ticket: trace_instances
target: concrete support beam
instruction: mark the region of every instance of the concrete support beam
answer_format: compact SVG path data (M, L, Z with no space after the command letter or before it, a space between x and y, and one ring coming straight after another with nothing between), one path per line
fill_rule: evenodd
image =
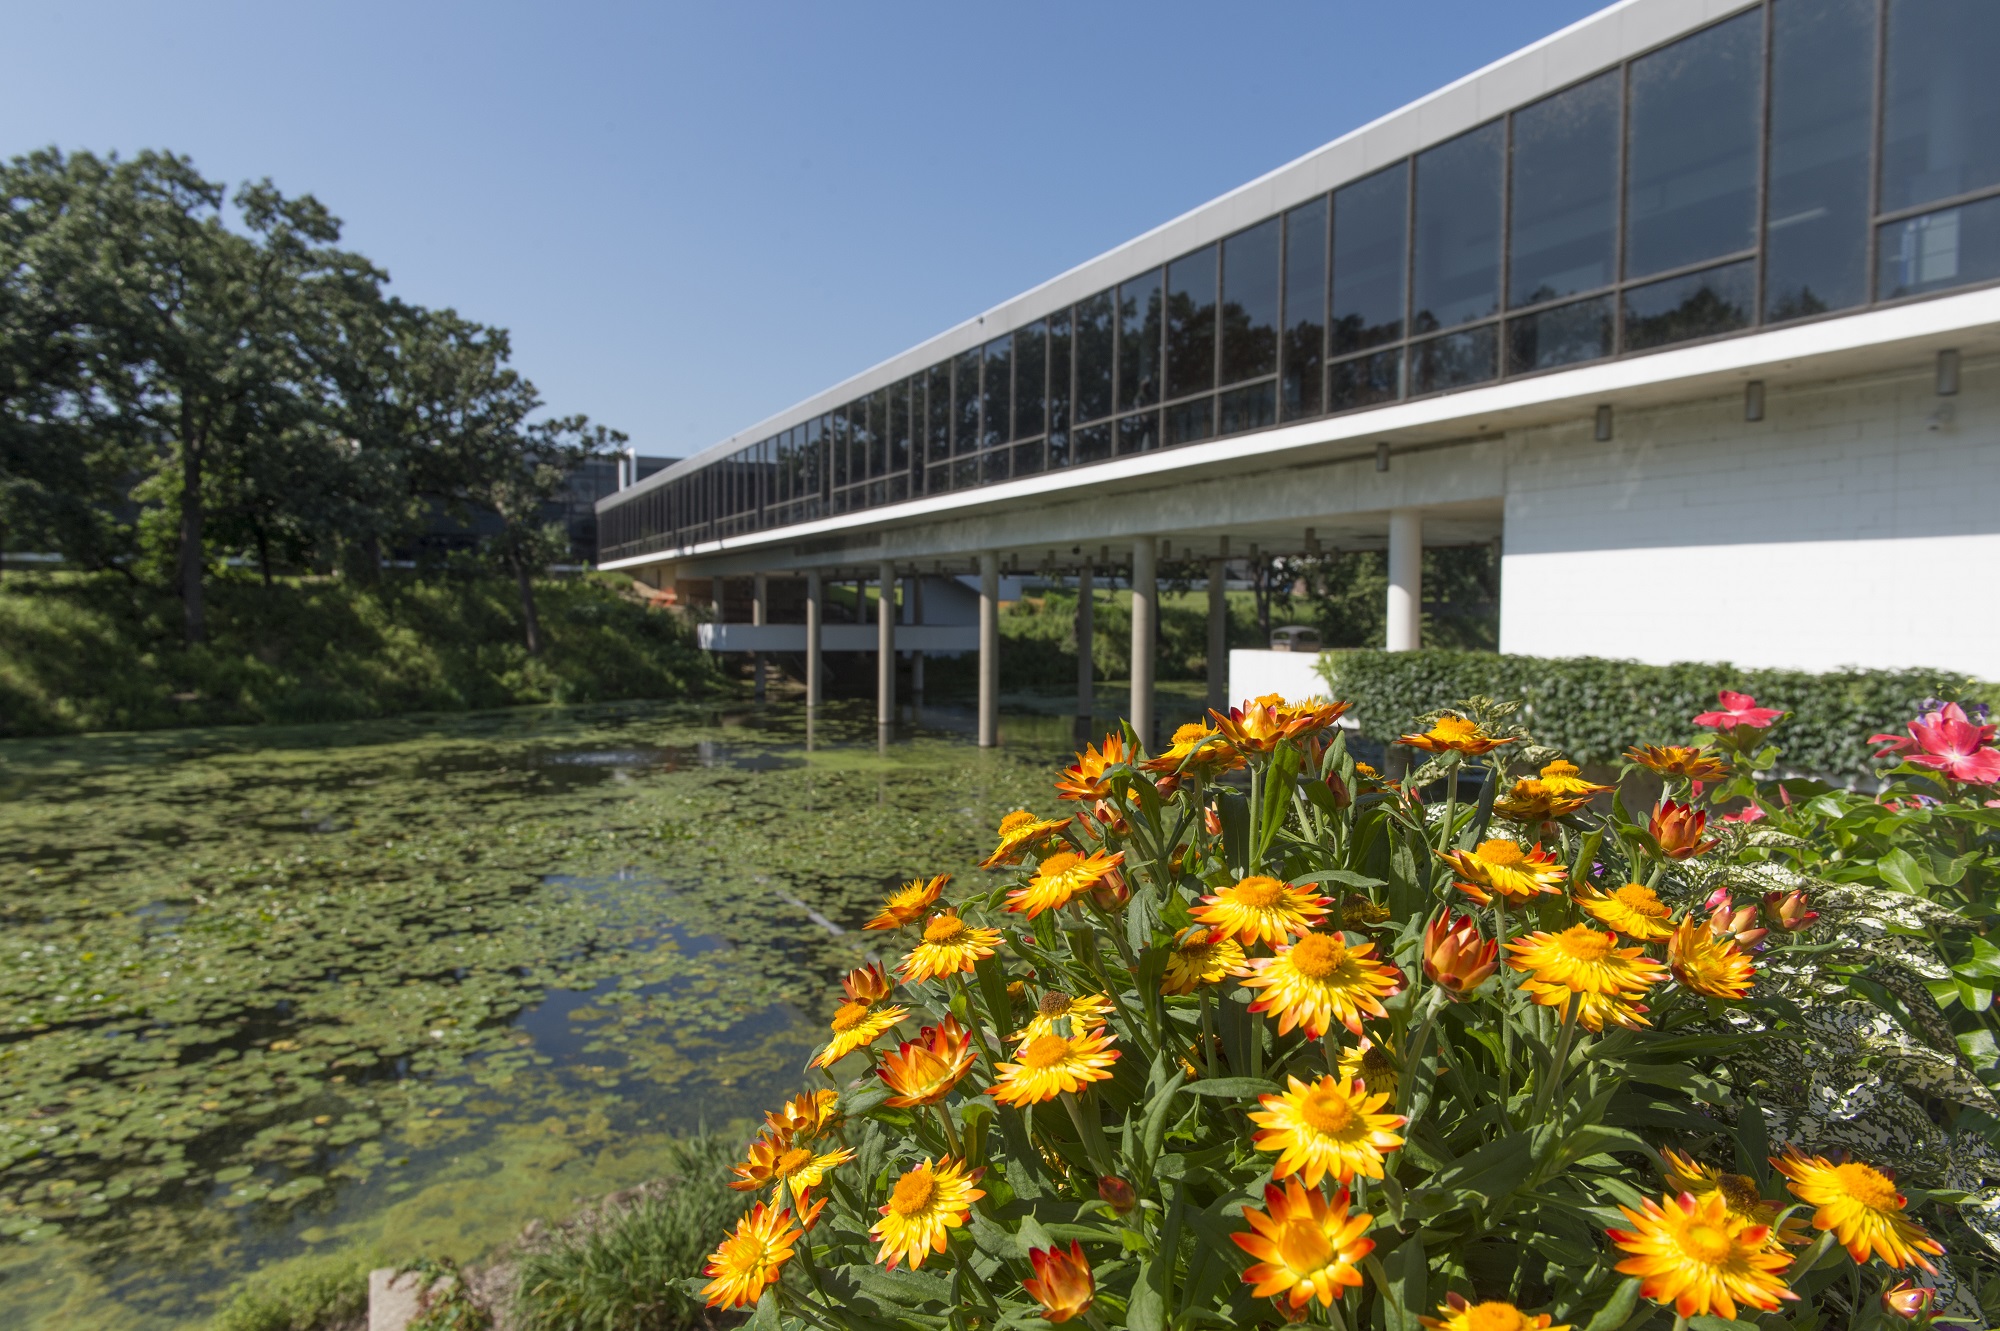
M1228 696L1227 606L1225 580L1225 561L1217 556L1209 560L1207 567L1208 595L1207 649L1206 653L1207 705L1212 710L1225 712L1231 702Z
M904 623L914 626L923 623L922 594L923 580L921 576L913 576L905 583ZM919 706L924 702L926 653L919 649L913 649L911 653L911 692L913 705Z
M1388 543L1388 585L1386 615L1386 649L1392 651L1417 650L1421 644L1423 529L1422 509L1397 507L1390 512Z
M878 726L887 727L893 724L895 717L895 677L896 671L895 638L896 594L897 580L894 565L884 561L879 567L877 620L878 634L877 654L878 660Z
M768 622L768 579L765 573L756 573L753 580L752 624L762 626ZM767 696L766 663L761 653L752 653L755 699L759 702L765 701Z
M1077 682L1076 715L1080 734L1088 730L1094 713L1094 567L1087 558L1078 573L1078 598L1075 617L1075 635L1077 646Z
M1155 537L1143 536L1134 543L1132 559L1131 649L1129 723L1143 745L1150 749L1155 743L1153 706L1156 623L1157 615L1157 545Z
M823 696L821 640L824 611L824 585L818 570L807 570L806 625L806 655L807 703L809 707L820 704Z
M978 556L979 580L978 739L978 745L983 748L997 745L998 715L998 652L999 562L997 552L983 551Z

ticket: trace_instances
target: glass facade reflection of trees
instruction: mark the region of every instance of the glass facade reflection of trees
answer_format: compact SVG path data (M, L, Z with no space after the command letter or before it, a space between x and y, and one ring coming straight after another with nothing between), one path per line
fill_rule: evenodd
M600 520L605 558L657 551L1465 387L2000 279L2000 22L2000 0L1767 0L1110 288L1037 316L1028 324L608 508Z

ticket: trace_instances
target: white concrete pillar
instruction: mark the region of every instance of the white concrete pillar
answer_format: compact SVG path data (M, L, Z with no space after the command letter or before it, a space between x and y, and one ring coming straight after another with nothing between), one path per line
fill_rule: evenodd
M761 572L754 575L753 586L752 623L760 627L768 622L768 576ZM760 702L765 701L767 695L766 662L762 652L752 652L752 658L754 679L755 699Z
M1129 722L1141 745L1151 748L1155 742L1153 727L1154 657L1157 609L1157 550L1155 537L1140 537L1134 544L1132 560L1132 585Z
M807 699L808 706L817 706L822 700L823 691L822 674L821 630L824 613L824 589L820 573L816 569L807 572L806 627L806 659Z
M1094 567L1087 558L1081 566L1078 576L1078 598L1075 621L1075 635L1078 647L1076 716L1081 726L1086 729L1094 713Z
M988 551L978 555L980 585L979 600L978 721L978 743L980 747L993 747L997 742L998 684L998 650L999 563L997 553Z
M923 623L922 588L924 579L919 575L909 579L905 612L905 621L913 626ZM921 705L924 699L925 679L925 652L914 649L911 654L911 688L913 705Z
M1212 710L1226 712L1231 702L1227 695L1228 655L1227 640L1227 608L1225 578L1225 561L1219 556L1209 560L1207 566L1208 606L1206 669L1207 679L1207 706Z
M896 577L894 565L884 560L879 566L877 619L878 635L878 726L887 727L893 724L895 717L895 653Z
M1422 582L1423 539L1422 534L1422 509L1399 508L1391 511L1388 540L1388 586L1386 616L1386 649L1392 651L1417 650L1421 644Z

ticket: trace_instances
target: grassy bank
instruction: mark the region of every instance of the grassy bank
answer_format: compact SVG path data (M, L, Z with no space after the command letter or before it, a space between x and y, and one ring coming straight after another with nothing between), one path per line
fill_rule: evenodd
M209 591L210 641L191 649L181 644L179 602L169 594L110 575L9 575L0 584L0 737L217 724L351 720L422 711L457 711L539 703L682 697L707 688L716 678L680 619L642 604L608 578L550 580L537 587L545 649L531 658L522 645L518 596L509 581L391 577L372 588L341 581L286 581L273 586L219 580Z

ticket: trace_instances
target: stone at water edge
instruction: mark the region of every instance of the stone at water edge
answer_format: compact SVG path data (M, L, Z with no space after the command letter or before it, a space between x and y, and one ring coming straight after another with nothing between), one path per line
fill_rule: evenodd
M419 1309L421 1275L416 1272L402 1272L395 1268L379 1268L370 1271L367 1331L404 1331L415 1318ZM452 1277L447 1275L438 1277L431 1287L433 1294L448 1288L453 1284Z

